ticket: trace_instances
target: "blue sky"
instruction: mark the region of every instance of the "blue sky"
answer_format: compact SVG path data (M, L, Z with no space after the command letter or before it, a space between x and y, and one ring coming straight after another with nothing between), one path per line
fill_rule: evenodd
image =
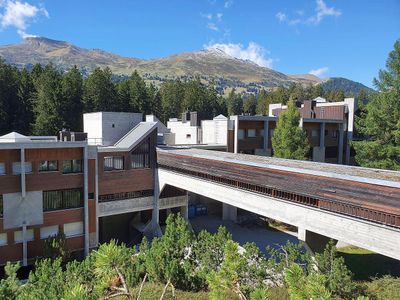
M362 82L368 86L372 86L372 80L383 67L396 39L400 39L400 0L366 0L362 1L342 0L279 1L247 0L171 0L121 1L29 0L25 1L7 0L0 0L0 45L21 42L22 36L33 35L68 41L79 46L89 48L98 48L126 56L149 59L162 57L177 53L198 50L208 47L217 47L236 57L250 59L259 64L289 74L312 73L322 77L339 76Z

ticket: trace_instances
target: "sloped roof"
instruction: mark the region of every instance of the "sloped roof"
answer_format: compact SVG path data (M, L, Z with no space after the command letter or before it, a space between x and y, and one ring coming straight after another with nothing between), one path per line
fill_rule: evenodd
M213 120L227 120L228 118L221 114L213 118Z
M16 132L12 132L5 135L1 136L0 137L0 143L21 143L32 142L31 139L26 136L23 135Z
M141 122L137 125L118 141L116 142L112 148L115 148L119 150L124 150L129 151L131 150L137 145L153 130L157 127L157 123L155 122Z

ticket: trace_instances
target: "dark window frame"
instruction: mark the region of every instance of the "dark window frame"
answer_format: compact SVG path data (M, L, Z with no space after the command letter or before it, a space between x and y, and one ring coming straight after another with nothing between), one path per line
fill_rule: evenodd
M56 160L43 160L45 161L40 161L38 165L38 171L39 173L46 172L54 172L58 171L58 161ZM55 169L49 167L52 165L49 163L53 163L53 165L55 161ZM46 167L47 168L43 168L41 167L45 165ZM43 164L44 162L45 164Z
M65 174L82 173L83 171L83 160L81 159L74 159L72 160L63 160L62 167L62 173ZM66 171L66 167L68 168ZM76 163L79 162L79 164ZM78 167L78 169L75 168Z
M125 157L122 155L118 156L105 156L103 160L103 171L107 172L112 171L121 171L125 169ZM122 165L121 167L121 163L120 159L122 159ZM111 161L111 164L108 163ZM109 164L108 165L108 166L105 165Z
M142 142L137 148L132 151L131 152L131 169L148 169L152 167L152 163L154 162L150 161L153 159L150 153L151 144L150 142L150 138L148 138Z
M55 190L43 191L43 212L62 210L69 209L82 208L84 204L83 193L83 189L79 188L75 189Z

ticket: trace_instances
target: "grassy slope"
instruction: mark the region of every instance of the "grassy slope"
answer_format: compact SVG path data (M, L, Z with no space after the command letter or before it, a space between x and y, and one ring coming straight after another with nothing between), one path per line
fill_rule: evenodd
M338 254L344 257L346 264L350 270L354 273L354 279L359 280L367 280L373 277L380 276L388 274L394 276L400 276L400 262L385 256L377 254L373 252L364 249L353 247L346 247L344 248L338 249Z

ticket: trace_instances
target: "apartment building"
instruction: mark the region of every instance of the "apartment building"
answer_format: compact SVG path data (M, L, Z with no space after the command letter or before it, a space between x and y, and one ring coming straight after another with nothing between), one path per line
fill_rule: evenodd
M68 247L72 250L84 250L88 252L89 247L95 245L96 227L95 215L94 184L95 155L88 146L86 141L62 142L57 141L57 137L27 137L14 132L0 137L0 264L10 261L22 260L24 265L33 258L41 255L43 250L43 240L49 236L57 234L61 230L66 234Z
M154 197L156 160L157 130L157 122L143 122L139 114L113 113L103 113L84 114L84 127L87 133L60 132L60 137L27 137L14 132L0 137L0 265L4 265L7 261L22 261L24 265L30 264L35 258L43 255L43 244L45 239L61 231L65 234L67 246L71 251L82 251L86 254L101 243L114 239L130 244L136 244L144 234L160 234L159 225L151 222L165 219L168 210L179 210L187 216L187 192L169 188L162 192L159 199Z
M169 145L189 145L193 147L200 146L226 150L227 140L227 136L228 118L222 115L218 115L211 120L202 119L197 112L187 112L182 114L182 119L172 118L167 123L167 127L170 132L168 139L165 139L165 143Z
M354 164L354 160L350 145L353 137L353 132L354 114L356 109L354 98L347 98L342 102L335 102L329 103L324 99L319 97L313 100L309 100L297 105L301 116L300 125L306 131L311 148L310 147L309 159L313 161L343 164ZM277 120L282 112L287 109L287 106L280 104L271 104L269 108L269 116L231 116L228 127L228 152L273 156L273 150L271 141L276 125Z

